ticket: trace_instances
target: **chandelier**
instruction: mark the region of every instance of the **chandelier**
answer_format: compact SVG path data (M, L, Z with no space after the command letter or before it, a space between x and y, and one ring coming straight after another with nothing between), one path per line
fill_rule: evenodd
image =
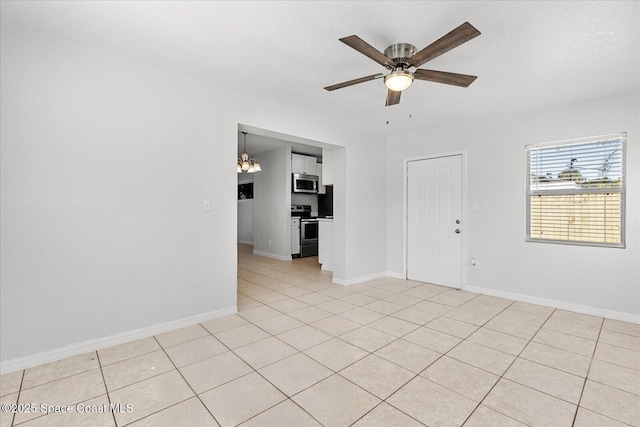
M258 172L262 170L260 165L256 159L250 158L246 150L246 138L247 132L241 132L244 136L244 148L240 158L237 159L237 172L240 173L244 172L251 173Z

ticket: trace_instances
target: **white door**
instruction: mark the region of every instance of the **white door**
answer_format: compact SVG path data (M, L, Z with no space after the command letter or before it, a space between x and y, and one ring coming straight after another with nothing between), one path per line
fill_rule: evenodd
M461 222L462 204L462 155L449 156L408 162L407 211L407 278L413 280L458 288L462 287L462 240L461 235L463 231Z

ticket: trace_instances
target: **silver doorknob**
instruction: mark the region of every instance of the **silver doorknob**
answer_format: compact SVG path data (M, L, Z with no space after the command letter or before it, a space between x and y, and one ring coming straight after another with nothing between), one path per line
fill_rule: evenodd
M461 230L460 232L460 229L456 229L455 232L456 234L460 234Z

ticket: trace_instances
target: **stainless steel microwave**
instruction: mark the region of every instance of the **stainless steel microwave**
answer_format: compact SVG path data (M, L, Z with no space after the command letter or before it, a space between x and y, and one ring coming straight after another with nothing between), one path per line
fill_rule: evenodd
M310 175L297 173L292 173L292 193L310 193L314 194L318 193L318 176L314 175Z

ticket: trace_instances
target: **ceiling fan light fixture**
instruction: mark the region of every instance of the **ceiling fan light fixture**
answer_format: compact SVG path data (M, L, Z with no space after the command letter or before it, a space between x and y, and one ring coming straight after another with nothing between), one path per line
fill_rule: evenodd
M414 79L464 87L468 87L478 77L462 74L420 69L422 65L479 36L480 32L468 22L464 23L421 50L417 51L415 47L408 43L396 43L386 48L384 54L356 35L347 36L339 39L343 43L391 71L384 79L385 84L388 88L385 106L391 106L399 103L402 91L408 88L412 83ZM379 73L324 87L327 92L374 80L380 78L383 74ZM417 68L414 72L407 71L411 68Z
M390 73L384 77L384 82L388 89L394 91L402 91L408 88L412 83L414 78L413 74L405 70L397 70Z

